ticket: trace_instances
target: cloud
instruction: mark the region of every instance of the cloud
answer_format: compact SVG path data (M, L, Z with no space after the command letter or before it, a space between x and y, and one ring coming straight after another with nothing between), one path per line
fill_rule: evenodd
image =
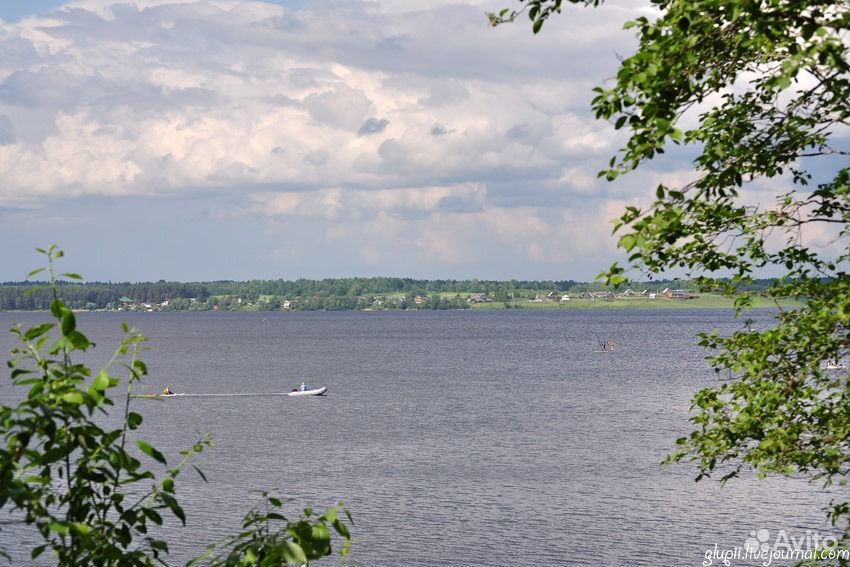
M586 168L579 166L571 166L562 169L561 174L558 180L558 184L564 185L580 193L588 193L598 188L597 176Z
M262 2L215 0L87 0L71 2L45 17L35 17L1 27L0 49L11 54L0 72L0 113L11 117L37 111L48 119L37 126L15 119L2 130L17 133L0 161L8 185L0 199L26 193L43 198L73 194L153 194L237 186L279 184L283 187L434 185L435 181L485 182L502 171L552 166L571 154L600 155L613 149L613 139L585 113L577 114L578 93L594 81L567 79L564 52L577 50L570 35L556 29L536 39L518 25L493 30L484 25L483 5L446 3L440 7L412 4L353 2L326 11L320 3L295 11ZM590 11L577 11L579 20L595 21ZM61 147L62 160L51 153Z
M251 195L253 210L267 216L290 215L310 217L337 218L342 216L357 217L366 212L427 213L438 211L468 212L482 209L486 196L486 188L479 184L463 184L455 186L421 187L412 189L352 190L345 191L339 188L327 188L311 192L289 192L259 193Z
M612 195L619 200L648 189L637 182L606 189L593 177L623 141L607 124L596 121L589 111L591 87L614 74L617 53L628 53L635 40L620 30L620 23L643 12L636 0L613 2L600 11L573 7L535 37L524 23L489 29L483 12L502 6L497 0L461 2L353 1L343 3L303 2L297 9L251 0L77 0L49 14L0 25L0 175L0 208L47 207L73 199L199 199L216 220L260 217L270 226L293 221L311 241L347 245L349 234L368 240L351 252L371 261L401 262L406 255L461 265L471 254L491 258L497 247L519 266L551 263L553 238L580 236ZM372 236L377 223L401 237L389 244ZM564 224L582 228L566 232Z
M431 128L429 132L432 136L443 136L449 134L451 131L441 124L434 124Z
M330 90L308 95L304 100L304 105L311 115L319 124L347 130L357 130L364 118L373 108L372 103L363 91L352 88L344 84L337 84Z
M389 124L389 120L383 119L369 118L363 123L358 131L358 136L364 136L383 132Z
M8 116L0 115L0 145L10 144L15 142L14 127Z

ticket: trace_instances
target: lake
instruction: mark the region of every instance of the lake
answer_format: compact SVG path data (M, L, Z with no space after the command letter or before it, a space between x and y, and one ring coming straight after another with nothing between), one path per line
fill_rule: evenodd
M758 528L804 536L807 529L828 532L822 509L830 496L801 480L741 478L721 488L715 481L692 482L697 471L690 465L663 467L659 463L688 429L689 402L697 388L718 383L695 339L697 331L715 328L728 333L738 325L728 310L663 310L251 313L78 313L78 327L99 345L86 361L102 365L119 339L122 319L146 333L151 349L142 356L151 370L140 391L155 392L167 385L174 391L200 394L281 393L302 382L330 388L327 397L298 399L279 396L188 396L164 400L134 400L134 409L146 417L140 433L173 460L205 433L212 433L217 446L194 461L210 479L206 484L189 470L178 481L177 495L189 514L187 527L173 526L173 564L182 564L218 537L236 530L243 514L260 500L257 490L269 490L292 499L291 513L307 505L321 509L343 500L354 516L354 543L349 564L372 567L419 566L702 565L707 550L739 547ZM0 326L44 320L45 314L0 312ZM21 528L3 526L0 543L14 552L20 546ZM616 339L616 352L599 352L599 341ZM8 371L0 389L0 399L9 401ZM770 324L770 312L756 312L757 324ZM3 334L0 345L7 354L12 338Z

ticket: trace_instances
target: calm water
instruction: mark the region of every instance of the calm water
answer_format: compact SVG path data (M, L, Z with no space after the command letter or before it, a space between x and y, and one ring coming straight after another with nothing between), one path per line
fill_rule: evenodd
M217 446L195 461L209 477L206 484L188 472L177 488L190 520L185 528L174 528L173 562L180 565L216 538L235 530L243 514L258 501L256 490L268 489L293 499L292 512L307 504L321 509L343 499L355 517L355 542L349 564L369 566L646 565L701 565L707 549L741 547L751 531L762 528L802 535L806 529L826 531L822 509L829 497L802 481L740 479L722 489L714 482L693 483L693 467L658 465L687 428L689 401L696 388L717 383L693 337L701 329L732 330L736 324L727 310L583 311L549 311L237 314L233 313L79 314L79 327L99 344L91 363L105 362L118 338L120 320L137 326L151 339L145 392L168 386L179 392L214 394L286 392L303 379L313 386L327 385L330 394L321 398L293 399L276 396L236 397L187 397L162 401L138 400L134 408L146 417L141 434L173 459L206 431L213 434ZM7 329L13 321L39 321L45 315L0 313L0 326ZM13 551L22 535L6 525L0 543ZM616 353L598 353L597 339L617 338ZM11 340L3 335L0 346L7 353ZM10 398L6 376L0 394Z

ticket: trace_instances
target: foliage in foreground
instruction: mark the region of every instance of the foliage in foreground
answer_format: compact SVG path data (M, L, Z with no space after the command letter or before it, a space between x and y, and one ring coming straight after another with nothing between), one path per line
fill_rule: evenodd
M151 529L164 523L163 515L171 514L185 524L186 516L175 495L176 479L186 467L194 468L203 480L203 473L190 463L191 456L212 446L209 438L201 439L182 454L179 462L169 468L165 456L145 440L137 439L132 452L130 439L144 422L141 415L130 410L131 389L148 371L137 355L145 337L124 325L124 336L107 367L96 373L74 360L74 355L95 347L76 327L74 314L58 296L54 263L63 253L54 246L41 251L47 258L53 299L49 308L54 322L11 330L21 344L12 351L9 365L13 387L27 389L25 398L15 406L0 405L3 444L0 448L0 507L37 529L43 542L31 549L33 560L45 552L58 567L86 566L143 567L166 563L169 546L165 538L151 534ZM282 501L264 493L267 509L248 512L239 533L212 546L191 564L214 567L302 565L331 553L331 529L343 538L342 554L347 553L351 536L334 508L317 517L309 508L298 521L288 521L278 510ZM116 367L127 371L127 395L124 399L122 427L114 430L102 429L96 416L114 405L109 392L122 382L112 374ZM165 473L158 476L136 456L165 467ZM61 274L76 280L77 274Z
M680 442L670 461L693 460L699 468L699 478L716 475L727 481L748 467L764 474L795 474L828 484L845 483L850 475L850 378L847 371L826 371L825 360L846 360L850 351L850 160L847 139L850 122L850 4L845 0L652 0L658 18L641 17L625 25L640 38L637 52L623 60L611 88L597 88L592 105L597 116L628 132L626 144L600 175L612 180L663 153L670 144L691 145L698 154L694 162L694 181L680 187L657 186L653 203L647 208L629 207L617 223L620 246L628 252L632 268L658 274L675 267L689 271L704 289L720 287L730 296L761 272L778 274L767 292L775 298L809 298L803 307L778 314L774 328L760 331L745 326L730 337L702 334L702 344L714 351L709 361L720 374L732 373L737 379L698 392L693 399L693 431ZM489 15L494 26L526 12L536 32L563 7L561 0L520 0L521 8ZM845 495L833 501L828 514L850 540L850 503ZM603 276L612 284L624 281L624 269L616 264ZM746 293L736 298L739 310L749 305ZM574 4L599 5L602 0L570 0ZM696 118L695 128L679 129ZM732 275L729 280L718 280L717 274Z

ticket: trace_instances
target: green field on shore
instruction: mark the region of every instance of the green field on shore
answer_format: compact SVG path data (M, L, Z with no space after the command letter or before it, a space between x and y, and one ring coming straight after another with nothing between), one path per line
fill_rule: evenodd
M690 308L733 308L733 302L731 298L715 294L700 294L692 299L669 299L661 296L651 299L642 296L630 297L623 297L619 296L613 299L583 299L571 297L570 301L553 301L546 299L540 301L521 299L505 302L484 302L471 305L471 309L502 309L509 308L532 309L630 309L634 308L663 309ZM799 307L805 303L801 301L783 300L778 303L764 297L756 296L754 300L754 307L758 308L781 307Z

